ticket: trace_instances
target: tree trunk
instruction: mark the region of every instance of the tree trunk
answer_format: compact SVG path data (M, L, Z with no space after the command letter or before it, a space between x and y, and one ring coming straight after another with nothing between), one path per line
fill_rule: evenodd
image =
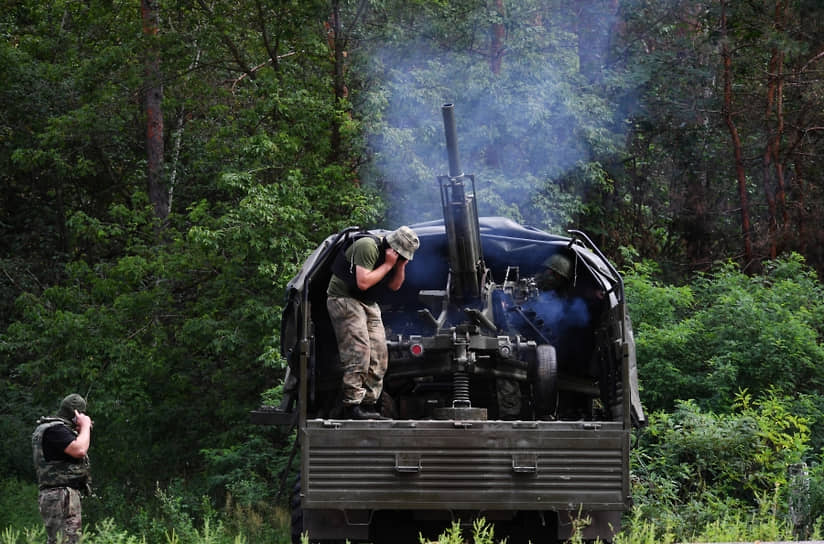
M777 158L778 134L770 129L771 123L770 119L775 107L776 81L777 66L781 61L779 60L780 54L777 49L773 49L768 71L767 98L765 116L765 124L768 134L763 157L763 183L768 212L768 234L769 258L775 259L777 252L777 227L776 204L771 181L772 177L772 164Z
M748 268L753 262L753 256L751 234L751 227L746 178L742 154L742 146L739 134L733 118L732 67L731 55L727 33L726 0L720 0L721 12L721 29L724 92L723 107L723 116L731 136L733 146L735 167L741 210L744 268Z
M341 19L340 0L333 0L331 19L329 24L331 36L330 43L333 55L333 76L335 107L338 108L347 94L344 75L345 47ZM342 144L341 142L340 123L336 116L332 121L332 130L330 146L331 150L330 162L335 162L340 158Z
M497 19L490 26L490 40L488 52L489 70L496 78L500 73L505 49L506 37L506 28L504 21L506 12L505 9L504 0L494 0L492 10ZM500 146L494 141L487 146L483 155L484 159L486 165L492 168L499 168L501 164L499 152Z
M763 174L765 195L768 207L769 249L769 257L774 260L779 252L779 232L788 227L788 211L786 205L786 195L784 167L780 152L785 129L783 101L784 87L784 68L785 54L776 45L772 50L768 71L767 95L765 117L765 125L768 135L763 158ZM789 5L787 1L776 2L773 27L776 32L783 32ZM782 218L779 225L779 214ZM773 171L775 176L773 185Z
M502 62L506 32L505 26L503 22L505 14L505 9L503 0L495 0L495 7L494 11L499 20L492 24L489 56L490 60L490 70L495 75L499 74L502 66Z
M807 227L807 218L805 198L807 187L801 170L800 161L794 162L795 183L798 188L798 201L796 205L797 212L796 223L796 230L798 239L799 251L804 255L808 254L809 245Z
M146 129L147 175L149 197L158 218L165 220L169 213L169 195L163 179L164 149L164 134L162 104L163 93L159 54L154 41L159 29L158 20L159 0L141 0L141 10L144 35L149 42L145 64L144 99L144 106L147 122Z
M599 82L602 78L602 71L608 52L611 34L616 28L614 21L618 7L618 0L578 0L575 4L577 8L577 24L579 71L591 82Z
M788 211L786 205L786 191L784 171L784 162L780 156L780 148L785 129L784 108L784 68L785 54L781 51L778 59L776 79L777 83L776 96L776 121L777 125L773 159L776 169L777 191L776 198L779 212L781 216L781 229L786 228L788 221ZM789 0L785 0L776 6L776 21L782 31L784 30L784 23L787 19L789 4Z

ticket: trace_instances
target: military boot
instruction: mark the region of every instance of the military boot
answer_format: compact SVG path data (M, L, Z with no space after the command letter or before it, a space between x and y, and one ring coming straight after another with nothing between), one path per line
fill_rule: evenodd
M358 405L350 405L345 407L343 418L359 420L383 420L388 419L373 411L368 411L364 406Z
M375 403L363 403L362 408L367 412L376 416L372 419L387 420L391 419L391 418L383 416Z

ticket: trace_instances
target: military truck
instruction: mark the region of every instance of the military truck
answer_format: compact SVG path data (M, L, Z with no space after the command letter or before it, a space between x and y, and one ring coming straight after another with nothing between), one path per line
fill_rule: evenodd
M645 423L636 378L634 341L620 274L585 234L555 235L499 217L478 217L474 176L461 172L453 105L442 107L449 174L438 178L444 219L411 225L421 241L401 289L379 298L391 357L379 408L387 420L350 420L341 418L341 367L325 301L333 259L361 229L354 227L328 237L306 260L297 276L288 284L281 333L282 353L289 363L283 405L253 412L255 422L296 424L300 455L299 475L293 499L293 540L308 531L310 541L417 542L419 533L433 539L455 521L468 526L481 517L494 524L496 535L509 537L509 542L556 542L579 530L583 538L608 540L620 529L621 515L630 505L629 458L631 428ZM541 276L553 262L561 262L564 289L542 290ZM373 229L370 233L381 237L388 232Z

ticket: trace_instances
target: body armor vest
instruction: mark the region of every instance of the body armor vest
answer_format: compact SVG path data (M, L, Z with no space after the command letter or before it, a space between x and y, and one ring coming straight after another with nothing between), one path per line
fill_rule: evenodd
M43 449L43 434L49 429L58 425L64 425L71 429L71 424L62 418L50 417L45 417L38 420L38 425L35 429L32 436L33 458L35 468L40 489L56 487L71 487L83 490L90 480L90 463L87 455L81 460L72 461L66 460L58 460L46 461Z
M358 300L366 304L371 304L377 301L378 295L388 280L389 273L379 282L365 291L358 289L356 275L356 266L351 255L348 259L345 254L355 241L365 237L371 238L375 242L378 247L378 258L373 268L379 267L385 260L385 248L384 244L380 238L371 234L362 232L353 235L345 242L343 247L338 252L332 266L332 272L346 283L351 295Z

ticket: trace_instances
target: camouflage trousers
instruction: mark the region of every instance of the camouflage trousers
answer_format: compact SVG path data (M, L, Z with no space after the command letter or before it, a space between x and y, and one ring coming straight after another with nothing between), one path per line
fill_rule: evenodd
M382 322L380 309L377 303L368 305L354 299L345 297L330 297L327 301L327 308L337 338L340 358L343 370L343 405L370 404L376 403L381 394L383 378L388 367L388 353L384 327Z
M59 487L40 490L39 495L39 508L46 530L48 544L74 544L79 541L81 534L81 498L80 491L67 487Z

